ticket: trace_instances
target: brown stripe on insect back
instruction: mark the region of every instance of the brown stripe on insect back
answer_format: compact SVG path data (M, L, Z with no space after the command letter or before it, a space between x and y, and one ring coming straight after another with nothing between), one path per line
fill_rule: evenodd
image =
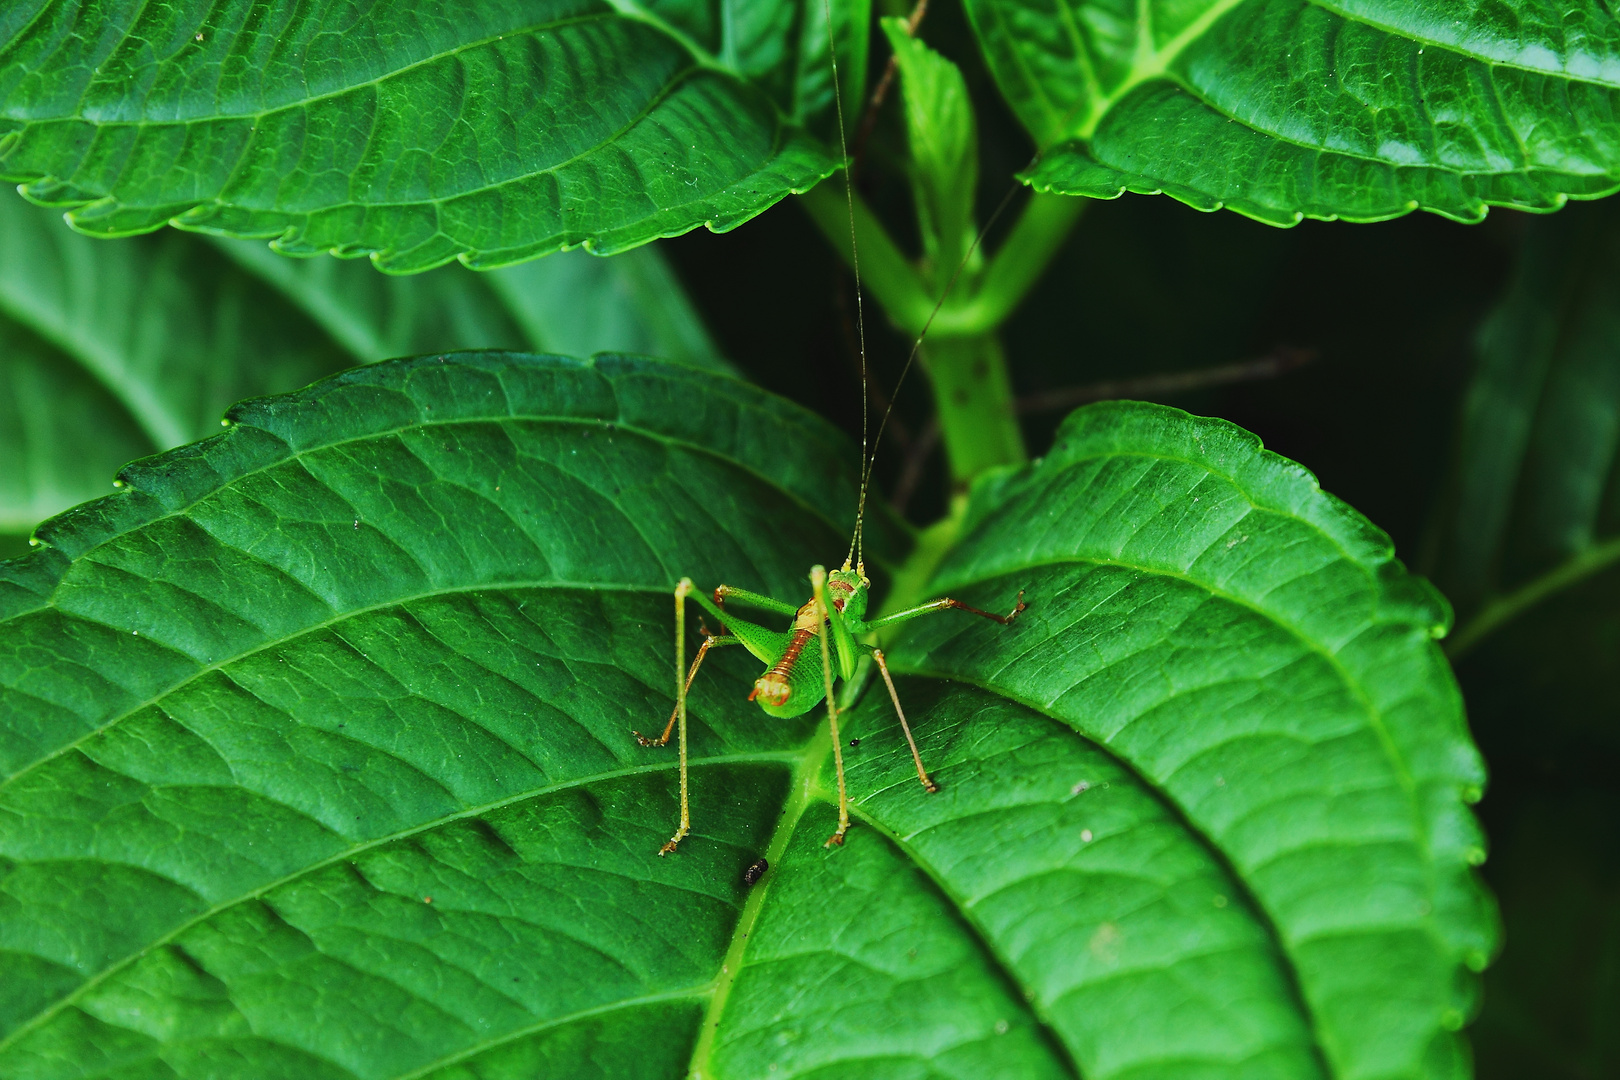
M798 609L789 642L777 663L756 681L748 700L752 701L762 696L768 704L779 706L787 701L791 693L791 676L807 642L820 631L821 622L815 601L811 600ZM843 604L842 599L833 601L841 611Z
M814 632L809 629L794 630L792 636L782 657L768 673L788 679L796 665L805 644L814 636Z

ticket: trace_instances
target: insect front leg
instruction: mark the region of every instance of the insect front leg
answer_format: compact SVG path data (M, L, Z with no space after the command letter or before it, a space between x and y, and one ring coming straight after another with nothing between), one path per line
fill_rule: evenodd
M676 703L673 721L678 724L679 736L678 740L680 807L680 818L678 830L658 851L659 857L675 851L679 843L690 831L688 774L687 687L691 684L684 661L685 631L685 598L693 590L693 584L689 578L682 578L674 590L676 654ZM707 640L696 660L700 663L708 644ZM697 666L695 662L691 674L695 675ZM668 731L667 727L663 737L667 740Z
M1020 589L1013 610L1004 616L976 608L949 597L938 599L918 606L864 622L858 627L858 633L900 623L935 611L957 609L981 616L1007 626L1029 605L1023 601L1024 591Z
M833 691L833 676L831 651L827 633L817 633L821 654L825 695L835 766L838 794L839 822L836 831L825 843L826 847L841 846L850 824L845 776L842 759L836 700ZM826 572L822 566L812 567L810 576L817 608L818 622L826 620L830 609L826 599Z

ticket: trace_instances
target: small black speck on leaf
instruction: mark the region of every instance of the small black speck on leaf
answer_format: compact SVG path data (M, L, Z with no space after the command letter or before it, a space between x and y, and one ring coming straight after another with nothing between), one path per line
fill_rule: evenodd
M761 858L750 865L743 874L744 884L751 886L763 878L769 867L768 860Z
M860 738L853 738L849 740L849 745L853 748L858 748L860 744Z

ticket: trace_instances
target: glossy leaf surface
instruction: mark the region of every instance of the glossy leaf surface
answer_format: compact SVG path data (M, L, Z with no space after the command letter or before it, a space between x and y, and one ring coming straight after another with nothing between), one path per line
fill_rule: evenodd
M718 21L708 9L684 4L613 5L597 0L396 1L357 7L346 3L141 3L134 0L24 0L0 12L0 176L21 183L30 199L68 208L75 228L104 237L151 231L166 223L228 235L270 238L289 253L369 254L381 269L412 273L458 258L471 265L497 266L582 244L610 253L705 225L724 231L828 174L835 163L804 127L826 107L825 21L809 2L765 4L749 9L754 18ZM865 44L846 43L858 73ZM863 6L853 5L852 31L864 27Z
M0 573L0 1073L35 1078L232 1072L259 1077L795 1076L1180 1077L1456 1076L1476 969L1494 947L1488 911L1468 868L1481 844L1466 806L1482 780L1449 673L1434 644L1444 606L1392 559L1384 536L1235 427L1154 406L1094 407L1073 416L1045 462L977 489L972 520L936 585L995 607L1023 587L1032 606L1008 630L958 613L933 617L893 649L901 693L942 792L922 791L882 694L869 691L844 724L857 827L831 854L831 748L818 717L770 721L744 700L757 666L735 649L715 652L692 689L694 833L671 858L654 854L677 819L675 755L631 740L669 715L674 687L671 587L680 575L801 598L809 565L841 555L855 502L855 452L826 422L735 380L689 367L605 355L588 362L487 353L380 364L235 409L227 433L126 470L126 489L43 527L43 548ZM771 869L750 887L743 870L763 856Z
M1200 209L1230 208L1272 224L1292 224L1303 217L1381 220L1421 208L1469 222L1481 218L1490 204L1545 210L1620 187L1620 22L1607 6L1583 0L1508 0L1493 5L1439 0L968 0L969 11L996 79L1042 152L1027 178L1039 190L1107 198L1126 191L1167 193Z

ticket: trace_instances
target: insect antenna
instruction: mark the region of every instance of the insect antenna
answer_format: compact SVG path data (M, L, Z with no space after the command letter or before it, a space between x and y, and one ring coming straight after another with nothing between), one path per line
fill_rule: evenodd
M855 285L856 321L862 391L862 436L861 459L863 463L862 492L850 548L843 567L847 571L857 553L865 496L865 463L868 457L869 397L866 389L868 378L864 323L864 309L858 255L852 169L848 150L841 90L837 61L836 32L831 9L831 0L822 0L827 31L839 142L850 232L851 262Z
M1015 180L983 227L978 232L968 250L955 268L915 339L901 372L895 383L868 454L863 423L863 465L853 545L858 565L863 561L862 545L865 507L878 446L891 416L901 388L914 363L932 323L950 294L962 272L1010 202L1020 186Z
M891 393L875 436L869 440L869 404L867 360L852 173L846 138L845 123L836 53L836 33L831 10L831 0L822 0L829 40L833 86L850 233L851 264L854 277L857 333L862 391L862 466L856 520L843 569L864 569L864 516L877 449L893 411L900 389L913 365L930 328L963 271L1010 202L1020 185L1015 180L955 268L916 337Z

